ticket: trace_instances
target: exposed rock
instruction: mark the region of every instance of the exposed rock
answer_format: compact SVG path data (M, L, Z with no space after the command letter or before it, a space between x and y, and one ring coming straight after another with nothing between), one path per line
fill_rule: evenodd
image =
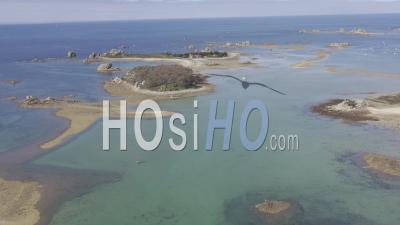
M83 63L89 64L90 63L99 61L99 54L95 53L97 52L92 52L87 58L83 60Z
M350 44L346 42L340 42L336 43L331 43L327 46L331 48L342 49L350 47Z
M279 214L284 212L288 210L291 206L292 205L288 202L272 200L265 200L264 202L259 204L255 205L255 209L259 212L263 214L269 215L270 214Z
M41 100L37 97L33 96L26 96L25 100L21 103L22 105L31 106L37 105L50 104L55 102L56 100L54 98L50 97L44 98L46 99Z
M70 51L67 52L67 57L70 58L76 58L77 56L76 52Z
M207 47L202 50L200 51L202 52L209 53L213 51L210 47Z
M56 101L55 99L51 97L48 97L44 99L41 103L43 104L47 104L52 103Z
M33 105L40 104L40 102L39 98L38 98L34 96L26 96L25 100L22 103L22 104L27 105Z
M119 57L123 55L123 51L120 49L114 49L116 48L112 49L108 52L103 54L104 56L109 57Z
M349 31L345 31L347 30L343 28L340 28L339 31L339 33L349 34L352 35L368 35L366 36L371 35L375 33L368 32L366 29L362 28L355 28Z
M97 68L97 71L100 72L112 72L119 71L120 69L116 67L113 67L112 63L102 63L104 64L100 64Z
M96 59L97 57L97 53L93 52L88 56L88 59Z
M400 160L392 158L388 156L381 155L375 154L364 154L363 159L369 168L380 172L389 175L396 176L400 176Z
M100 71L107 70L108 70L112 68L112 64L110 63L103 63L105 64L100 64L97 69L98 71L102 70Z
M342 102L334 106L331 106L330 109L338 111L349 111L356 110L360 109L365 106L366 103L363 100L359 99L344 99Z
M320 33L320 30L316 29L300 29L298 32L302 34L315 34Z
M339 119L342 119L348 121L378 121L379 119L372 115L368 109L368 105L367 101L361 100L337 99L335 99L312 107L312 112L313 112Z
M293 199L282 198L273 191L257 191L253 192L249 192L238 196L228 201L224 205L224 216L227 223L225 224L240 225L297 225L304 224L304 210L300 203Z
M238 42L234 43L228 42L223 45L224 48L244 48L249 47L251 46L251 42L249 41L244 41L242 42Z
M123 80L119 77L114 77L112 80L112 81L114 84L118 84L122 83Z

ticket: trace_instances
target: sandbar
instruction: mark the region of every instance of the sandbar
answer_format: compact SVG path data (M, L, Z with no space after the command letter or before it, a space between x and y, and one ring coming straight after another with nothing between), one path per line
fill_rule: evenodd
M316 56L309 59L303 60L292 65L292 68L301 69L309 68L313 66L317 63L324 60L329 57L330 53L326 51L322 50L320 50L316 55Z
M41 186L36 182L32 182L10 181L0 178L0 224L3 225L33 225L37 223L40 218L40 214L36 206L40 199L41 194L40 191Z
M45 103L43 101L36 104L30 105L24 104L24 102L20 103L21 107L30 108L56 109L56 116L69 120L69 126L58 136L54 139L40 145L41 149L51 149L64 143L74 136L82 132L88 128L98 120L102 117L103 113L102 103L96 102L81 102L68 99L58 99L53 101ZM120 117L120 108L118 102L110 102L110 117ZM148 118L155 115L151 112L145 112L143 116ZM161 112L163 116L168 116L172 114L171 112L166 112ZM128 112L127 117L133 117L135 113L133 112Z

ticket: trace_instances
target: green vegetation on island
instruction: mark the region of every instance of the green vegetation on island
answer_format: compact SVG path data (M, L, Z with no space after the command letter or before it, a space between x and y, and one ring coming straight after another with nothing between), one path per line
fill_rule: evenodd
M205 81L205 77L199 74L195 74L192 69L178 65L161 65L157 66L145 66L137 67L131 70L127 75L121 79L139 88L144 89L163 92L170 91L176 91L188 89L193 88L198 88Z

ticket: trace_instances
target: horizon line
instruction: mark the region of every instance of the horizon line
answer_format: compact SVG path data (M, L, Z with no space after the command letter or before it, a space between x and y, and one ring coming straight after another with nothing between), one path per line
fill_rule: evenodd
M0 22L0 26L24 25L40 25L63 24L87 23L96 23L119 22L128 22L151 21L161 21L192 20L196 20L219 19L245 19L268 18L291 17L309 17L332 16L355 16L378 15L400 15L400 11L399 13L358 13L350 14L346 13L340 14L309 14L287 15L277 15L255 16L231 16L223 17L225 16L217 17L192 17L186 18L182 17L172 18L150 18L128 19L118 19L112 20L114 19L104 20L92 20L70 21L44 22L24 22L8 23L4 23Z

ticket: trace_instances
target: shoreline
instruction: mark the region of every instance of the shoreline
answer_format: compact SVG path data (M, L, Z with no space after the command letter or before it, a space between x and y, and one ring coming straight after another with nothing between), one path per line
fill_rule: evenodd
M100 62L127 62L131 61L136 62L134 61L151 62L169 62L193 69L194 71L198 72L202 70L211 68L218 69L223 69L238 68L243 67L256 66L256 63L252 62L244 62L240 61L241 53L235 52L229 52L227 57L215 58L192 58L194 59L186 58L173 58L151 57L99 57Z

